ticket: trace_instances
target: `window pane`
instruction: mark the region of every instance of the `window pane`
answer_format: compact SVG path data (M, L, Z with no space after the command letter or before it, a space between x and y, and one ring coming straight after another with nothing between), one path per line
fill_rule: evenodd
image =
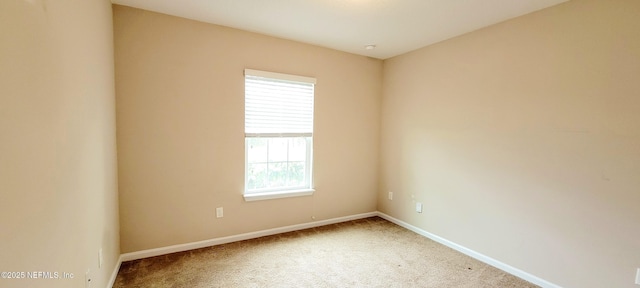
M248 189L251 190L255 189L259 189L267 187L267 164L249 164L248 170L247 181Z
M287 161L288 138L270 138L268 141L269 145L268 160L270 162L283 162Z
M305 172L304 170L305 166L304 162L289 162L288 169L288 175L289 177L288 186L303 186L305 183Z
M310 157L308 149L308 141L312 141L310 137L247 137L247 191L254 190L271 190L290 187L308 187L310 179L307 179L306 162Z
M287 162L279 162L271 163L271 161L268 165L268 186L273 188L278 187L285 187L287 182Z
M298 137L294 138L290 138L289 151L289 155L288 160L291 161L305 161L306 159L306 138L302 137Z
M267 163L267 145L268 141L263 138L248 138L247 142L248 148L247 146L248 153L247 158L248 156L247 163Z

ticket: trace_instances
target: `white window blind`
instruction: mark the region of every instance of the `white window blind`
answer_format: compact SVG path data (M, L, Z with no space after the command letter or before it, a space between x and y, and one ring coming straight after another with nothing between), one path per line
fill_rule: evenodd
M259 136L267 137L272 136L311 136L313 132L313 103L315 79L305 77L246 69L245 74L245 133L246 137Z

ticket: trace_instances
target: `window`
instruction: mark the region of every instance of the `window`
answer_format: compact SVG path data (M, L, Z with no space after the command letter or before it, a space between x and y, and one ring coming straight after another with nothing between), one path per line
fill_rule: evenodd
M269 72L245 69L245 200L256 200L295 196L308 195L312 193L313 108L315 79L306 77Z

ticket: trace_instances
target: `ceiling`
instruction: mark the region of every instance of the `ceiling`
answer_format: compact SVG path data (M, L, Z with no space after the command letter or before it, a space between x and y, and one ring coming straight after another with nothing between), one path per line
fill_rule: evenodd
M567 1L568 0L112 0L113 3L240 29L316 45L380 59L386 59L487 26ZM368 45L376 45L375 49L369 50L364 48Z

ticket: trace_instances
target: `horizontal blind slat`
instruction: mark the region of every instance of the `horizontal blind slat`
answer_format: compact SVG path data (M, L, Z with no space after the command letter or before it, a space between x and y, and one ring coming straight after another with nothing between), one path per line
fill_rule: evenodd
M267 138L272 137L270 138L277 137L312 137L312 133L245 133L245 137L250 138L256 138L265 137Z

